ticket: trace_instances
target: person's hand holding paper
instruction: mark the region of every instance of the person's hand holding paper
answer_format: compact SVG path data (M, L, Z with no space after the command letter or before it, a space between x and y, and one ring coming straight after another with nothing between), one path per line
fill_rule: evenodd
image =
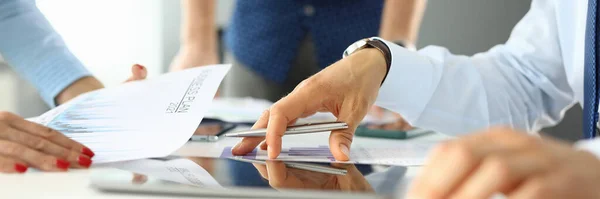
M65 171L69 168L87 168L91 166L92 162L91 158L94 156L94 152L82 144L70 139L60 132L36 123L28 121L23 118L8 112L0 112L0 172L11 173L25 173L30 166L43 171ZM64 93L72 96L68 99L65 94L60 102L65 102L76 96L75 93L81 94L88 91L93 87L82 85L83 81L79 81L68 87ZM135 64L132 68L132 75L126 82L145 79L147 74L145 67Z
M375 49L365 49L337 62L311 77L305 80L299 85L287 96L275 103L269 110L264 112L260 119L256 122L253 128L267 128L266 142L269 158L276 158L281 151L281 138L288 125L294 124L298 118L309 116L318 112L331 112L338 120L348 124L348 129L332 131L329 140L330 149L335 159L344 161L349 159L349 151L356 128L374 103L381 83L386 73L386 61L379 51ZM259 137L257 138L244 138L241 143L235 146L231 152L235 155L242 155L250 152L265 138Z

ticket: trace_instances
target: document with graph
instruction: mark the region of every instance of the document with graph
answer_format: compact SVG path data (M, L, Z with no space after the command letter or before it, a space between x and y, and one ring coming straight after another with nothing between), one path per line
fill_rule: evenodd
M210 105L220 83L230 68L230 65L212 65L166 74L146 80L127 83L116 87L99 90L82 95L61 106L47 112L36 119L37 122L52 128L89 147L95 152L94 163L101 163L166 156L178 149L191 137Z

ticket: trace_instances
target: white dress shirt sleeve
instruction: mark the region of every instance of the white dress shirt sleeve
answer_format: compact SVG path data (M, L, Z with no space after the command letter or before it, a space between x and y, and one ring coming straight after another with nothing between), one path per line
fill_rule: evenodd
M581 140L575 143L575 147L579 149L585 150L590 152L596 156L598 158L600 158L600 138L594 138L596 139L586 140Z
M513 30L509 40L504 44L493 47L489 51L471 56L453 55L445 48L433 46L427 47L417 52L410 51L392 43L385 41L392 53L391 68L385 81L380 90L376 104L401 114L409 122L415 126L454 135L466 133L496 125L503 125L532 132L556 123L561 119L563 111L575 103L574 95L567 81L560 50L554 1L534 0L529 11Z

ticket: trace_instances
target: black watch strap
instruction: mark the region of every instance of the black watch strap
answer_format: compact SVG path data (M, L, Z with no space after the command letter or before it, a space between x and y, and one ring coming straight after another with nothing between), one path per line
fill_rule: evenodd
M383 41L375 39L371 39L367 41L367 45L366 48L375 48L379 50L384 56L384 58L386 62L386 73L381 83L382 85L385 80L390 70L391 66L391 61L392 57L391 52L389 48Z

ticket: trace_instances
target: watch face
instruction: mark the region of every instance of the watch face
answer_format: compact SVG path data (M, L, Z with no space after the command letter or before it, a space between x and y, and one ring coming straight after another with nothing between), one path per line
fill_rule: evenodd
M367 43L367 39L362 39L350 45L344 52L343 58L344 57L348 56L353 53L357 50L365 47Z

